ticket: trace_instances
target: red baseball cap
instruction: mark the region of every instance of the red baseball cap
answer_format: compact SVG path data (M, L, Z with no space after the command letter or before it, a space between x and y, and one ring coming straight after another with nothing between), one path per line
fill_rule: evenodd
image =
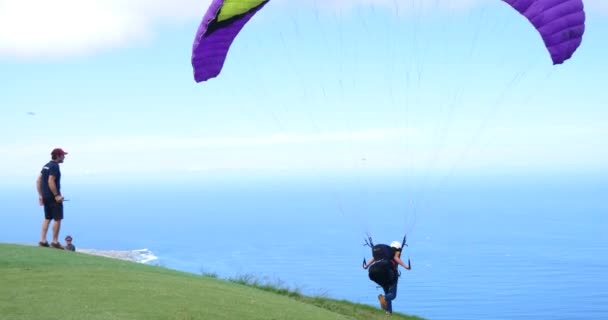
M57 155L59 156L68 154L68 152L66 152L62 149L60 148L56 148L52 150L51 155L54 156L52 155Z

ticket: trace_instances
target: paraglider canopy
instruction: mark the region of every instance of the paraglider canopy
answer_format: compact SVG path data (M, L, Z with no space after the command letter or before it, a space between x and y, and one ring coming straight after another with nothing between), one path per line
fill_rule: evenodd
M502 0L521 13L534 26L541 36L554 64L560 64L569 59L581 44L583 35L585 30L585 14L582 0Z
M221 71L229 49L233 41L244 26L269 0L213 0L204 16L196 34L192 50L191 62L194 70L194 78L196 82L201 82L217 76Z
M248 21L270 1L268 0L213 0L203 18L196 33L192 49L191 61L196 82L201 82L218 76L221 71L231 44ZM581 44L585 28L585 16L583 0L502 0L527 19L534 26L541 36L554 64L560 64L569 59Z

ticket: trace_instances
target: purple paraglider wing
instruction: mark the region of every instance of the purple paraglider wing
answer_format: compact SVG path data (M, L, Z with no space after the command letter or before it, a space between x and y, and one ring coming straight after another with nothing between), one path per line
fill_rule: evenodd
M198 29L193 43L191 60L195 82L201 82L217 76L221 71L230 47L233 41L244 26L269 0L213 0L204 16L202 21Z
M213 0L204 16L196 34L193 45L191 61L196 82L201 82L217 76L221 71L231 44L248 21L267 4L269 0ZM502 0L528 19L540 34L554 64L560 64L569 59L580 46L585 29L585 14L582 0Z
M582 0L503 0L528 19L541 35L545 45L551 56L553 64L560 64L569 59L577 49L581 43L585 28L585 14Z

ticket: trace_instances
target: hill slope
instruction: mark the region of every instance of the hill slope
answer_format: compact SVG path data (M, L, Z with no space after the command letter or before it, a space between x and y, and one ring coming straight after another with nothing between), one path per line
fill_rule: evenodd
M382 311L365 305L323 298L279 293L229 281L120 260L47 248L8 244L0 244L0 297L0 319L20 320L25 319L80 319L140 319L145 320L190 319L292 319L296 320L353 319L387 319ZM421 319L394 314L391 319Z

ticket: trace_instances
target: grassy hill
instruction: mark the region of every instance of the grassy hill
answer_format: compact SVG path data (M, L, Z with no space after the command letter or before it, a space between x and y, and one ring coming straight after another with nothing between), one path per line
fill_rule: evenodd
M182 320L201 319L221 320L226 319L303 319L317 320L332 319L386 319L386 315L378 308L320 297L305 296L296 292L243 280L225 280L126 261L48 248L0 243L0 319L14 320L31 319L91 320L102 319ZM392 319L422 319L393 313Z

